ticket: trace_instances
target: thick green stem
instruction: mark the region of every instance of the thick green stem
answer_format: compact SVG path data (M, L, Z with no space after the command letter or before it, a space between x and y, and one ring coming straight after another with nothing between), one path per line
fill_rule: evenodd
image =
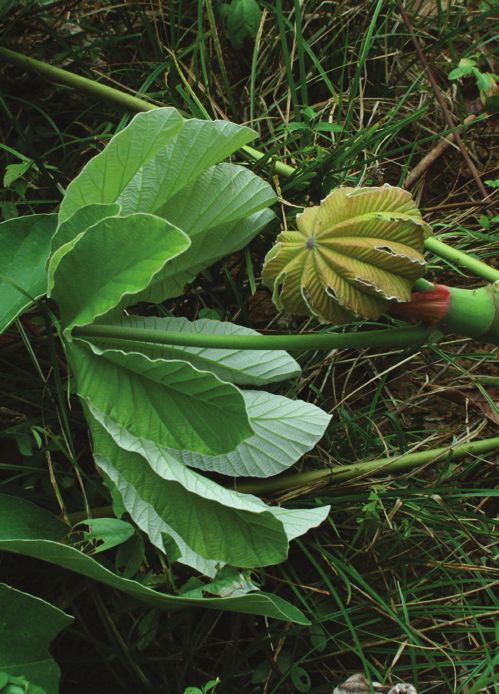
M402 316L434 327L444 333L452 333L497 344L499 343L499 281L476 289L467 289L448 287L444 285L432 284L428 287L429 282L418 280L415 284L416 291L411 296L410 302L392 304L390 309L393 314Z
M438 325L443 331L466 335L478 339L484 339L497 344L499 340L499 289L496 284L491 284L473 290L457 288L449 288L450 294L450 303L448 311Z
M415 290L413 291L426 292L434 290L435 284L423 278L420 278L415 281L413 288Z
M339 467L332 470L322 470L288 474L272 479L253 481L243 481L237 482L237 492L264 495L282 493L302 487L311 486L315 492L318 483L325 485L335 482L346 482L377 474L385 474L417 468L429 463L437 462L443 460L457 460L469 455L479 456L499 449L499 436L463 444L454 447L448 446L396 457L375 460ZM112 506L104 506L91 509L91 517L113 517L113 512ZM88 511L80 511L68 515L72 525L90 518Z
M119 348L120 343L145 343L149 345L171 345L221 349L280 350L290 350L350 348L385 347L389 348L402 347L416 347L425 343L432 333L432 329L423 327L410 327L345 333L313 333L294 335L267 335L255 336L199 334L182 332L160 332L156 330L96 324L83 327L74 328L72 333L75 337L86 338L97 344L99 340L112 341L113 346Z
M282 162L271 159L272 167L273 171L279 175L287 178L295 174L297 170L293 167ZM249 159L258 162L267 157L266 154L250 146L246 145L240 149L247 155Z
M23 68L28 71L46 78L58 84L64 85L111 102L127 110L134 112L143 112L158 109L158 105L150 103L138 97L127 94L117 89L38 60L26 56L22 54L0 46L0 58ZM297 171L293 168L281 162L273 161L273 169L278 175L289 177ZM267 156L255 148L243 145L242 150L252 161L259 161Z
M425 240L425 246L426 250L430 251L439 256L449 261L467 269L474 274L490 282L495 282L499 280L499 271L492 267L460 250L456 249L433 237L431 237Z
M24 55L0 46L0 57L6 61L17 65L36 75L40 75L52 81L75 89L112 102L125 109L137 112L153 110L156 106L140 98L125 93L119 90L105 85L101 83L81 76L38 60L30 58Z
M0 58L57 83L62 84L104 99L135 112L152 110L159 107L138 97L126 94L117 89L53 66L45 62L33 59L15 51L0 47ZM495 270L484 263L432 237L425 240L425 248L439 256L467 268L476 275L492 282L499 280L499 271ZM295 168L278 161L272 161L273 169L280 176L289 177L296 173ZM250 146L245 146L241 149L250 160L257 161L264 159L267 155Z
M362 477L377 474L387 474L411 469L442 460L456 460L469 455L479 455L499 450L499 437L495 437L453 446L442 447L395 457L384 458L335 468L282 475L276 479L247 482L241 482L237 484L237 491L254 494L270 494L281 493L310 485L316 486L317 483L328 484L355 480Z

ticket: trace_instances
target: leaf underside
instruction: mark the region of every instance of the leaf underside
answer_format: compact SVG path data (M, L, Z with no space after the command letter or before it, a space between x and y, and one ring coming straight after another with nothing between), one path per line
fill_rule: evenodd
M119 350L101 350L81 340L73 341L68 351L71 365L76 375L76 387L78 395L85 401L96 407L134 435L156 441L158 445L215 454L230 451L242 441L253 434L242 395L236 387L222 381L211 373L200 371L185 361L175 360L151 359L139 352L125 353ZM221 419L225 422L223 427L219 426Z
M202 559L249 568L274 564L284 560L287 554L289 539L307 531L324 520L328 507L296 511L269 507L256 497L230 490L186 467L173 452L163 449L153 442L135 437L96 409L89 408L95 419L91 424L97 463L116 486L129 513L142 528L145 522L148 534L155 534L155 544L162 546L162 533L172 537L181 553L180 561L203 571L208 570L192 554L197 553Z
M228 382L244 385L260 386L293 378L302 373L299 364L286 352L279 350L245 350L196 347L140 343L141 352L151 358L178 359L187 361L200 370L209 370L220 378ZM158 339L164 337L169 331L196 335L260 335L257 331L231 323L208 319L200 319L192 321L182 317L146 317L135 315L129 315L106 321L110 325L126 328L139 328L158 331ZM104 348L111 348L116 344L111 340L99 339L99 347ZM133 350L133 343L126 344L123 340L119 347L124 351Z
M331 418L318 407L300 400L291 400L285 397L260 391L245 391L244 396L251 425L255 431L254 435L242 442L235 450L224 455L214 456L206 456L186 451L177 451L179 458L185 464L198 469L233 476L269 477L283 472L298 461L303 455L314 447L323 434Z

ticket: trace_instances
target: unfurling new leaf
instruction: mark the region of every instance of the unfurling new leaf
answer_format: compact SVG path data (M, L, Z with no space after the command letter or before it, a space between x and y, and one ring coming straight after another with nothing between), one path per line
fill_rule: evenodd
M277 307L298 315L314 315L323 321L338 324L350 321L359 316L376 320L387 308L390 301L408 302L414 281L425 273L425 263L422 255L424 239L431 234L431 229L423 220L411 196L407 191L389 186L372 188L339 188L332 192L317 206L308 208L297 217L298 230L282 232L266 257L263 272L263 281L273 292L273 299Z

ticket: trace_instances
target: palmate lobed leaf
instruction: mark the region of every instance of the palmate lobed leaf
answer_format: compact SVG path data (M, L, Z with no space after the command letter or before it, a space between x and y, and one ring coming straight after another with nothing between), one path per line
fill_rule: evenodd
M185 120L163 108L153 116L141 113L92 160L69 187L60 211L49 268L51 292L60 306L68 355L78 395L82 398L93 434L95 457L117 498L119 493L128 512L159 548L207 575L214 575L217 564L227 563L248 567L280 563L287 555L289 540L321 522L329 509L294 511L268 507L256 498L229 491L186 466L180 458L187 450L210 458L228 456L218 461L234 474L274 474L290 465L318 440L329 418L308 403L295 404L271 394L243 394L227 380L257 386L297 374L300 367L286 354L172 348L122 342L93 344L74 337L71 329L97 322L160 329L190 330L185 321L122 317L122 309L140 301L160 301L183 292L183 285L211 263L246 245L274 215L266 208L276 200L272 187L243 167L217 163L254 137L254 131L230 123ZM267 409L287 404L285 419L260 412L260 430L256 438L246 409L258 400ZM243 328L210 322L201 327L217 333L245 332ZM250 439L252 453L246 457L241 444ZM151 134L145 126L151 117Z
M49 253L50 239L56 228L57 214L36 214L8 220L0 224L0 242L1 246L0 269L0 334L24 311L47 292L47 277L45 267Z
M299 315L314 315L322 321L336 323L348 322L357 316L376 319L386 310L390 301L409 301L413 282L424 273L423 242L432 230L422 219L410 193L398 188L384 186L376 188L338 188L326 197L319 206L308 208L297 217L298 230L282 232L278 237L276 244L267 255L263 270L263 283L273 290L273 299L278 307Z
M85 401L102 411L136 436L150 439L163 446L217 454L230 451L242 441L253 434L242 395L236 387L222 381L214 375L197 369L185 361L175 360L151 359L138 351L126 353L117 349L102 350L82 340L75 340L68 347L68 356L75 376L77 393Z
M146 289L136 296L136 300L159 302L182 293L185 284L193 280L199 272L214 262L246 245L274 216L267 208L276 200L273 190L267 183L244 167L227 164L216 164L256 137L254 130L225 121L206 121L182 118L173 108L162 108L146 113L138 114L127 127L112 139L101 153L91 160L67 189L59 214L59 226L53 245L54 252L62 242L71 238L76 228L85 224L83 209L92 215L97 214L99 206L117 204L123 216L139 212L155 214L178 226L194 241L192 247L174 262L170 262Z
M111 571L93 558L66 544L66 538L69 528L49 512L18 497L13 497L0 493L0 550L39 559L73 571L121 591L145 603L160 609L169 610L190 607L201 607L218 610L260 615L306 625L310 623L300 610L279 597L260 592L251 593L233 598L190 598L158 592L134 580L124 578Z

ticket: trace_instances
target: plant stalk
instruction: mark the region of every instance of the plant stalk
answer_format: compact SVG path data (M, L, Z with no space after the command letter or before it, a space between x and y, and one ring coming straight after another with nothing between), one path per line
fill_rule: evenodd
M485 280L493 283L499 280L499 270L496 269L462 251L459 250L433 237L430 237L424 241L425 249L455 264L465 268L477 276L481 277Z
M110 101L125 109L137 112L149 111L159 107L138 97L123 92L117 89L66 70L26 56L15 51L0 46L0 58L27 70L27 71L46 78L58 84L64 85L90 94L96 97Z
M119 349L120 343L143 343L160 347L165 345L236 350L291 350L322 349L384 347L388 348L403 347L418 347L428 341L434 331L430 328L415 326L368 331L341 333L310 333L294 335L259 335L255 336L229 335L220 335L180 332L160 332L156 330L100 324L94 324L83 327L75 327L72 332L73 336L90 340L97 345L99 340L112 341L113 346Z
M53 66L43 61L34 59L12 50L0 46L0 57L8 62L16 65L30 72L48 79L56 83L73 88L113 103L127 110L134 112L145 112L159 108L159 105L148 102L143 99L123 92L115 88L76 74L64 69ZM297 172L294 168L279 161L272 161L274 171L279 175L289 177ZM264 159L267 155L250 146L242 146L242 151L253 161Z
M117 89L78 75L64 69L53 66L45 62L34 59L12 50L0 46L0 57L9 62L52 81L90 94L114 103L125 109L135 112L149 111L160 107L141 98L124 93ZM424 243L426 249L445 259L465 267L478 276L488 281L493 282L499 280L499 271L495 270L484 263L430 236ZM296 173L295 168L281 162L272 160L273 170L280 176L289 177ZM243 146L242 150L249 159L257 162L264 159L267 155L250 146Z
M331 470L322 470L297 473L283 475L277 478L257 481L237 482L237 491L242 493L259 494L266 494L281 493L307 485L313 484L315 489L318 482L324 485L334 482L342 482L353 481L366 476L380 473L385 474L401 471L408 470L445 459L451 461L457 460L469 455L479 455L491 452L499 448L499 436L466 443L455 446L442 447L396 457L386 458L338 467ZM68 514L71 525L91 518L106 517L113 517L113 506L104 506L91 509L90 513L86 511L79 511Z
M411 453L395 457L390 457L329 469L287 474L275 479L237 483L237 488L239 492L265 495L285 492L298 488L319 483L326 484L337 482L353 481L362 477L375 474L387 474L411 469L443 460L451 461L460 459L468 455L479 455L499 450L499 437L494 437L453 446L449 446Z

